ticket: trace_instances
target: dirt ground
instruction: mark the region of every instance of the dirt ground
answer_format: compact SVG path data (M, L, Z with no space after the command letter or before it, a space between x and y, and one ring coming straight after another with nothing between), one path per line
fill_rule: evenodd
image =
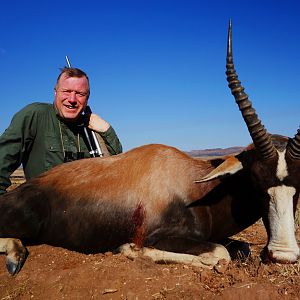
M0 256L0 300L9 299L126 299L130 300L139 299L262 299L300 299L300 260L295 264L288 265L282 264L262 264L258 255L266 243L266 232L260 221L233 238L248 242L252 253L250 258L233 260L225 270L206 270L184 265L170 265L156 264L149 259L141 258L132 261L119 254L115 255L111 253L87 255L45 245L28 246L29 255L20 273L15 276L10 276L6 269L4 255ZM300 229L297 229L297 240L300 241Z
M153 263L150 259L139 258L132 261L121 255L109 253L92 255L87 255L45 245L32 246L28 247L29 255L20 273L15 276L10 276L6 270L4 256L0 256L0 299L126 299L130 300L137 299L270 299L300 299L300 262L291 265L277 264L263 265L259 258L259 254L266 242L266 235L262 223L258 222L234 238L245 241L250 244L252 256L244 260L237 259L231 262L226 270L204 270L184 265L161 265ZM297 240L300 240L300 232L297 232Z

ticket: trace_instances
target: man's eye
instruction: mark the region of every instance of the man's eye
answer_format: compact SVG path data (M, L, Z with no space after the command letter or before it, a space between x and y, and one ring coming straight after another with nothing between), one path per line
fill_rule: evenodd
M80 95L78 96L83 97L87 96L87 93L77 93L77 95Z
M76 96L81 97L85 97L89 94L85 92L79 92L71 90L61 90L61 92L65 95L69 96L72 92L75 92Z
M68 90L62 90L62 93L66 94L70 94L72 92Z

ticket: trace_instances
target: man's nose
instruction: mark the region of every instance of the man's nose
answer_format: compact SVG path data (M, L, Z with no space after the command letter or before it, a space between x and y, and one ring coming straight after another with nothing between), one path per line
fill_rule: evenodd
M77 92L73 91L70 93L69 100L69 101L73 102L77 102L76 93Z

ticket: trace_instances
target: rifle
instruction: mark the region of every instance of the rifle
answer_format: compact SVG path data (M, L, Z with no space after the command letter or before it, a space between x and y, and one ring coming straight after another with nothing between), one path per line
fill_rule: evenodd
M99 142L94 131L90 129L84 123L83 130L84 128L84 133L89 146L89 152L92 158L93 157L102 157L103 155ZM89 106L86 106L85 110L84 111L84 115L90 115L92 112ZM71 68L70 60L69 59L67 55L66 57L67 67L70 68Z

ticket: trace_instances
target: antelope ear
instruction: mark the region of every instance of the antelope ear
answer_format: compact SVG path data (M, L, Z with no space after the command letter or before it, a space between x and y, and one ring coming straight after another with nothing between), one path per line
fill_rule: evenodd
M228 175L232 175L243 169L243 166L239 159L234 156L231 156L228 158L220 165L215 169L205 176L199 180L195 181L195 183L199 183L208 181Z

